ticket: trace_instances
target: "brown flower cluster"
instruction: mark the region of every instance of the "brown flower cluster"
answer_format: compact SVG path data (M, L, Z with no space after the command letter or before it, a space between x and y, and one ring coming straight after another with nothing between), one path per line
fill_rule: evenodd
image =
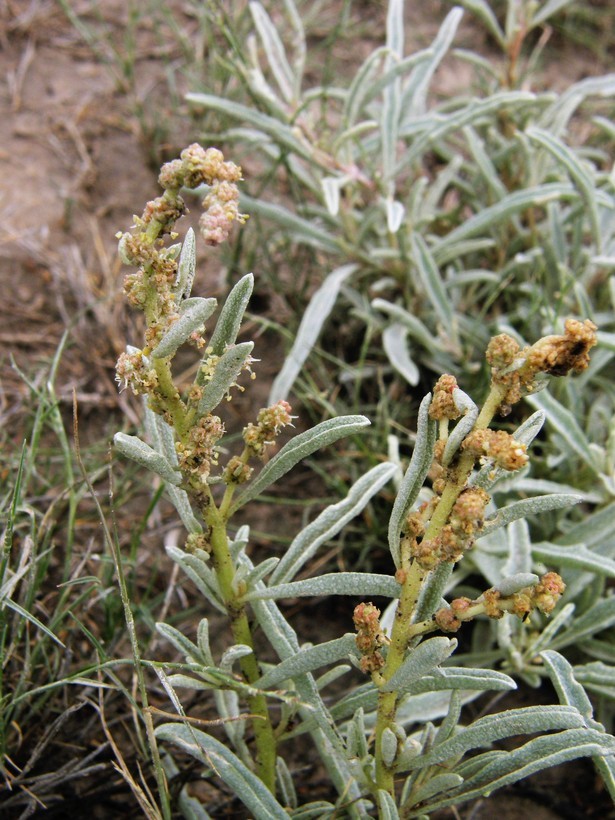
M434 387L432 400L429 409L429 414L432 419L440 421L446 419L453 420L460 417L461 413L456 406L453 397L453 392L458 386L457 382L454 376L446 374L439 378Z
M358 648L361 653L361 670L366 673L378 672L384 665L385 661L380 651L381 647L388 642L382 630L379 619L381 613L379 609L371 603L361 603L354 609L353 618L354 624L357 631L356 642Z
M563 335L552 335L544 337L531 346L522 349L514 339L506 334L493 337L487 349L486 358L492 369L492 382L506 391L499 411L504 415L510 410L510 406L519 401L523 396L535 392L540 386L540 375L565 376L571 371L580 372L589 365L589 351L597 342L596 325L589 320L581 321L569 318L565 323Z
M547 572L535 585L527 587L507 596L502 595L496 588L489 588L474 602L468 598L459 598L452 601L449 607L444 607L435 613L434 619L439 628L447 632L456 632L463 622L471 619L480 614L485 614L491 619L501 619L506 611L524 620L536 609L547 615L551 613L565 590L565 584L556 572Z
M514 471L524 467L528 460L526 445L517 441L509 434L504 431L496 431L489 429L473 430L462 442L461 449L479 458L485 457L493 460L496 466L508 471Z
M443 563L453 563L459 561L465 552L472 548L484 522L484 511L491 497L483 488L466 488L458 497L451 511L448 521L434 538L419 541L417 535L411 536L407 531L406 538L410 538L409 553L425 570L431 570Z

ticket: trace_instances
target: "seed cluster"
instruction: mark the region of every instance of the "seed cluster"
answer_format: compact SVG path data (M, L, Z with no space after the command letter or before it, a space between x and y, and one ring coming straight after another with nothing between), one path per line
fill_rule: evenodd
M366 673L378 672L384 665L384 659L380 650L387 641L380 625L380 610L371 603L361 603L354 609L353 618L354 624L357 631L356 644L362 656L360 662L362 671Z
M504 596L495 588L487 589L476 601L463 597L454 599L448 607L443 607L435 613L434 620L440 629L447 632L456 632L463 622L470 620L480 614L484 614L493 619L500 619L507 611L524 620L535 610L548 614L552 612L565 590L565 585L561 577L556 572L549 572L542 576L537 584L526 587L508 596Z
M504 416L510 411L510 407L526 395L533 393L542 386L544 375L557 376L566 376L570 371L579 372L587 368L589 361L589 350L597 344L596 325L590 320L581 321L574 319L565 320L563 335L551 335L544 337L531 346L521 349L516 340L506 334L498 335L491 339L486 352L486 358L492 369L492 382L504 390L504 396L499 412Z

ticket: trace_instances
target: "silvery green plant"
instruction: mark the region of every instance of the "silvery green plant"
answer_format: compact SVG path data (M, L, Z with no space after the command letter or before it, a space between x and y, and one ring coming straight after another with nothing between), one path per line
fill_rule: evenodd
M415 402L395 400L399 394L431 383L432 373L453 372L471 392L485 390L488 378L482 355L491 335L506 332L522 344L563 327L566 315L588 316L601 328L590 366L574 380L559 380L549 391L531 394L527 402L547 417L540 454L493 489L497 503L506 495L526 505L527 517L485 534L447 583L446 592L481 594L476 575L494 585L513 568L527 572L543 563L560 571L568 584L562 618L554 622L552 638L563 652L577 652L578 673L598 697L602 718L611 722L615 688L603 684L612 675L615 655L606 631L615 621L609 582L615 572L615 396L612 373L615 350L615 219L612 160L615 132L611 115L615 75L589 77L557 93L541 90L538 68L549 52L549 27L569 2L466 2L450 9L430 47L408 53L403 0L389 1L384 44L368 54L353 76L341 69L320 86L309 86L319 56L312 54L300 3L288 0L283 7L251 1L253 36L238 50L229 30L229 55L247 93L242 103L199 92L188 95L196 111L219 112L236 119L237 126L222 133L238 157L258 152L264 169L256 197L242 196L242 206L258 223L259 253L270 231L271 256L280 255L283 269L293 262L287 255L313 249L317 267L303 271L313 294L270 394L270 402L286 399L292 390L339 412L368 410L374 424L363 452L382 452L388 440L392 460L406 444L398 429L412 429ZM507 621L476 627L467 663L502 664L533 686L541 682L533 659L543 644ZM455 46L464 14L485 27L501 54L488 57ZM533 496L554 492L576 493L585 506L536 515L530 510ZM463 63L464 86L442 98L433 78L452 58ZM327 319L337 309L335 319L346 333L326 333ZM386 520L376 521L372 542L386 529Z
M126 296L146 317L143 347L129 347L117 363L117 380L145 399L146 439L119 432L114 438L117 451L158 475L186 530L185 544L167 550L201 594L204 607L228 621L228 646L212 649L208 616L186 633L164 622L156 628L186 660L178 664L151 663L177 713L177 721L160 725L150 735L154 759L161 759L166 776L158 776L163 816L172 816L167 780L180 772L170 753L160 758L157 743L184 751L202 764L202 776L222 779L258 820L293 817L412 818L477 797L559 762L590 755L615 797L615 740L593 716L592 706L570 663L551 646L555 620L544 620L555 608L566 584L556 572L535 573L514 548L497 583L473 597L443 598L450 577L483 538L520 525L528 512L544 514L584 500L576 494L555 492L499 507L494 504L495 488L528 464L528 446L541 429L546 413L537 411L513 433L491 427L496 415L507 415L516 402L544 387L548 378L586 370L597 331L592 321L567 320L563 333L546 336L531 346L522 346L509 334L494 336L486 350L492 385L480 409L450 375L443 375L421 403L412 458L402 475L396 462L382 462L365 473L342 500L326 508L296 535L283 556L249 557L249 526L233 526L233 516L302 460L344 436L358 435L370 423L363 415L332 418L294 436L263 464L278 436L293 423L291 406L283 399L262 410L243 429L239 449L226 434L222 409L254 365L252 342L237 342L253 282L250 274L236 284L221 307L211 333L204 328L217 310L216 300L190 296L195 273L195 236L190 230L180 245L173 227L185 208L180 189L206 188L200 227L207 245L222 243L240 215L237 185L242 171L215 149L192 145L160 171L163 195L149 203L130 231L119 236L121 259L138 269L124 280ZM543 637L531 663L553 681L561 704L513 709L467 721L462 707L485 691L506 692L517 686L509 675L485 666L455 666L456 632L465 621L486 617L499 625L516 616L519 632ZM391 574L340 572L296 580L296 576L390 480L398 485L388 524ZM352 615L356 631L313 645L304 645L276 603L279 599L328 595L362 596ZM284 755L288 743L307 735L331 779L330 798L300 805L294 776ZM183 692L211 693L225 737L203 731L185 710ZM200 361L192 385L179 384L173 371L173 358L186 344L199 350ZM210 816L185 786L178 795L178 807L186 818ZM525 734L535 736L511 752L496 748L499 740ZM258 629L278 660L263 662L254 637ZM330 684L347 674L343 694L331 694ZM375 596L391 600L384 615L369 599Z
M452 48L465 11L461 5L451 8L430 47L407 54L403 0L389 0L385 43L372 51L345 84L343 71L335 71L335 82L309 87L305 67L313 64L299 5L289 0L280 8L252 0L253 35L244 47L232 49L237 40L228 33L229 55L250 102L235 102L208 92L187 95L196 111L216 111L238 122L223 134L238 157L258 152L266 168L257 198L242 197L242 208L273 229L272 246L287 242L317 250L319 260L329 259L325 277L306 309L292 349L271 391L271 401L287 397L317 341L329 314L340 299L381 343L387 367L414 387L435 372L475 373L491 333L514 328L528 339L537 337L568 313L592 314L613 309L603 286L605 272L612 268L615 233L611 167L613 127L607 116L594 116L582 139L573 125L586 101L596 105L615 94L615 74L585 79L559 94L532 91L532 73L545 49L550 19L570 2L507 1L503 24L487 0L469 0L462 5L483 24L501 51L501 60L489 60L471 51ZM433 81L440 66L452 56L464 62L468 78L462 89L439 102ZM371 379L374 368L360 358L344 377ZM278 166L290 182L281 192L272 187ZM295 209L287 202L295 191Z

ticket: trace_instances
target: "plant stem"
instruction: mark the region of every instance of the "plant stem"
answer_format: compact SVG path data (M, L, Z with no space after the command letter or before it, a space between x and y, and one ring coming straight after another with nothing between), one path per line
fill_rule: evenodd
M229 619L235 643L246 645L252 649L251 653L242 657L239 662L243 675L248 683L253 683L261 676L255 654L252 634L245 606L233 584L235 570L228 546L226 523L212 501L211 505L203 512L211 529L210 540L214 567ZM270 717L265 696L261 694L248 697L248 707L252 716L252 724L255 738L257 775L271 792L275 793L276 739Z
M403 662L409 639L409 631L411 627L411 619L427 572L416 561L411 564L403 585L395 616L386 662L381 676L385 683L390 680ZM398 692L386 692L381 689L379 693L375 737L376 781L378 788L394 794L394 771L385 765L382 755L382 738L386 728L393 729L396 713L398 698Z
M413 624L412 617L415 611L424 581L428 574L416 561L408 562L407 556L401 556L405 575L392 629L390 643L385 664L380 679L385 685L401 666L410 640L418 634L423 634L437 628L429 623ZM382 757L382 738L386 728L394 729L399 693L383 691L380 683L375 734L376 779L377 787L394 795L394 768L386 766ZM449 479L426 529L424 539L431 539L437 536L447 521L454 504L464 487L475 462L475 456L470 453L463 453ZM487 429L505 394L504 389L493 384L473 429Z

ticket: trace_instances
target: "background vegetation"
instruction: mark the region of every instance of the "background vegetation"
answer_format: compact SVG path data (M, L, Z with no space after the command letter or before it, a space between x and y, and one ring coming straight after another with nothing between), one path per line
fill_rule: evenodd
M567 656L593 699L596 718L612 731L613 600L607 580L613 576L614 529L613 322L613 75L606 74L613 51L613 12L608 3L524 3L465 3L465 15L448 3L433 3L417 41L404 42L401 27L386 26L386 7L367 3L311 4L250 4L207 3L128 5L60 4L72 29L52 18L69 47L108 72L130 142L153 167L194 139L222 146L244 167L248 223L232 247L205 264L205 279L222 293L248 269L257 275L252 330L260 330L262 403L295 392L306 423L343 413L365 413L373 422L372 432L321 458L296 480L296 505L264 509L255 530L274 553L289 541L301 520L339 497L355 478L388 455L405 465L412 448L419 401L441 372L454 372L463 388L477 395L488 386L481 356L490 334L506 331L528 342L559 327L566 316L592 317L601 330L589 371L530 400L549 415L531 470L502 488L516 500L563 489L583 494L583 505L529 518L527 524L483 538L457 578L455 593L473 595L499 578L513 542L525 545L535 563L561 570L569 587L549 645ZM179 582L161 547L178 541L175 513L134 466L107 470L108 442L123 409L131 427L140 424L140 406L114 397L112 363L133 321L120 308L118 274L100 232L110 238L154 187L123 163L121 150L106 160L122 178L122 205L98 203L98 224L79 225L77 189L66 188L62 220L96 256L75 257L66 243L49 252L30 223L14 256L48 271L55 288L51 314L62 332L53 351L42 341L6 356L1 515L6 522L0 580L2 663L0 739L5 784L2 811L25 816L46 806L75 813L85 794L103 813L125 811L126 795L143 810L152 781L121 602L113 576L122 573L143 657L176 660L173 648L154 635L154 622L189 623L199 616L190 586ZM547 672L533 664L542 639L529 629L477 623L465 647L465 662L504 669L531 688L540 686ZM383 565L391 497L384 494L330 548L323 567L370 569ZM14 6L4 23L19 39L21 73L27 72L44 8L37 18ZM85 149L69 171L85 188L96 161ZM82 462L76 450L69 383L76 384ZM156 677L147 679L151 703L164 712L170 708ZM224 816L226 796L206 785L214 816ZM583 53L582 78L565 76L569 54ZM39 338L50 312L43 310L29 324ZM609 797L584 791L584 812ZM19 104L21 74L14 71L12 102ZM304 635L314 611L297 613ZM408 8L405 31L410 40L415 11ZM339 612L343 632L350 627L350 611ZM123 776L103 780L113 764ZM294 346L284 365L278 351ZM510 430L525 418L516 410Z

